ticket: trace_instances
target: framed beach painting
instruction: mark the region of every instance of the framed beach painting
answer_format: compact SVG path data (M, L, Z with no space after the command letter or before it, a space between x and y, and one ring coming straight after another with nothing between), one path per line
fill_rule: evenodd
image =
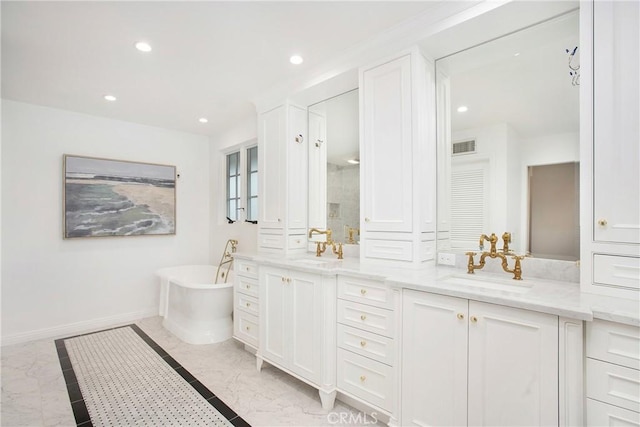
M64 155L64 238L142 235L175 235L176 213L176 170L175 166L68 155Z

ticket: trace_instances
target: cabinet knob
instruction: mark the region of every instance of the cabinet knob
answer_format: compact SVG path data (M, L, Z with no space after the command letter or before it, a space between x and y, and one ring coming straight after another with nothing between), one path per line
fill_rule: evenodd
M471 322L476 323L478 320L479 319L475 316L471 316L470 318Z
M457 316L458 319L463 320L464 318L464 314L462 313L458 313Z
M245 327L246 331L249 331L251 329L249 328L251 327L247 326Z
M304 139L302 134L298 134L297 136L296 134L295 141L297 143L301 143L305 140Z
M365 342L364 340L360 342L360 346L363 347L367 346L366 345L366 340Z
M287 278L286 280L289 285L291 282L291 278Z
M248 290L252 287L250 285L246 285L246 289Z
M362 375L361 377L360 375L360 381L362 382L366 381L366 376Z
M250 307L251 304L248 302L246 303L246 307Z
M602 226L600 227L605 227L607 224L607 220L605 219L601 219L597 221L598 223L598 225Z
M278 218L277 221L278 222L280 223L281 222L281 218Z
M366 320L366 315L362 314L360 317L360 318L362 321Z
M362 294L360 295L364 295L368 292L367 291L366 289L361 289L360 293Z
M366 217L364 219L365 222L370 222L370 218Z
M284 283L286 279L285 279L284 275L282 278L281 276L281 282L283 282Z
M248 267L246 267L246 271L249 271L251 269Z

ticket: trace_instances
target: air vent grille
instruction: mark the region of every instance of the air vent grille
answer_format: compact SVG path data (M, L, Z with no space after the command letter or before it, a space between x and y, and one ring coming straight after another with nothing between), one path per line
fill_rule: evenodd
M475 153L476 149L476 140L469 140L465 141L457 142L452 144L452 155L456 155L465 154Z

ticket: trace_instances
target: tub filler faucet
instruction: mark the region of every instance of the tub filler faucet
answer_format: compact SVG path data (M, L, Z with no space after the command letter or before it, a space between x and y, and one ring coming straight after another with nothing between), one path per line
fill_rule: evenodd
M217 279L223 279L223 283L227 283L229 272L232 266L233 262L233 256L232 254L236 252L237 248L238 241L234 239L229 239L226 243L216 274L215 283L220 283ZM226 271L221 271L225 265L226 267ZM231 247L229 252L229 246Z

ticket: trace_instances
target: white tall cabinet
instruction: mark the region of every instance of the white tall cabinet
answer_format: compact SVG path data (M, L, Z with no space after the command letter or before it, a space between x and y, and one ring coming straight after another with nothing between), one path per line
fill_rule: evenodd
M283 253L302 252L306 251L307 213L307 195L308 191L307 178L307 109L288 104L284 104L266 112L259 114L258 124L259 164L259 181L260 197L258 227L258 249L263 252L279 252Z
M433 65L415 48L402 55L378 63L360 70L361 139L360 143L361 177L361 259L366 260L380 260L419 265L423 262L434 258L435 246L435 169L436 165L435 144L435 126L429 118L435 116L427 99L433 99L434 84Z
M581 63L581 170L582 224L581 228L582 254L582 291L638 299L640 294L640 173L640 59L640 4L636 1L594 1L581 4L581 45L583 58L592 58Z

